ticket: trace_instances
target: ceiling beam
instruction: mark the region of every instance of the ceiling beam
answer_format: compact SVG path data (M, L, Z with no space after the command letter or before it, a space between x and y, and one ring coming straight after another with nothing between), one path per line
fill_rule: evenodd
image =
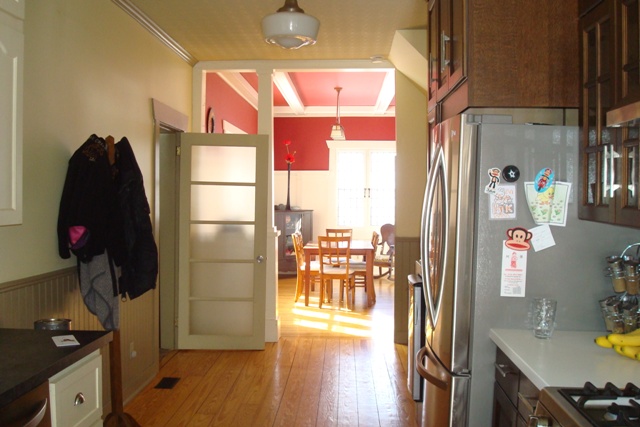
M258 93L241 74L240 72L228 71L218 71L217 74L234 90L255 109L258 110Z
M303 105L299 95L292 81L288 72L275 71L273 75L273 81L276 86L277 87L292 111L296 115L303 115L305 112L305 106Z
M374 108L376 114L381 115L386 113L395 95L395 75L394 71L388 71L385 75L377 100L376 104Z

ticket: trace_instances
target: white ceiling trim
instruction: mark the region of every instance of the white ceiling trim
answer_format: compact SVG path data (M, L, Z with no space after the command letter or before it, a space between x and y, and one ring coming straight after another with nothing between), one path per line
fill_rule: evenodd
M185 49L162 29L143 12L128 0L111 0L121 8L135 20L167 46L177 54L181 58L192 66L198 61Z
M395 106L388 107L386 111L381 112L377 110L377 107L365 106L340 106L340 117L370 117L374 116L395 117ZM310 106L305 108L304 117L336 117L336 107L332 106ZM301 117L300 115L295 113L290 107L284 106L273 106L273 113L274 117Z
M217 74L234 90L255 109L258 110L258 93L239 72L223 71L218 71Z
M294 114L301 115L305 113L305 106L303 105L299 95L290 77L289 73L280 71L276 71L273 75L273 81Z

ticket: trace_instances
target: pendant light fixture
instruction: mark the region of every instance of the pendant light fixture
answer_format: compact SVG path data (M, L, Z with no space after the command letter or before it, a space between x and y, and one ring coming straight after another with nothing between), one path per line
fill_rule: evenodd
M345 140L345 134L343 126L340 123L339 97L342 87L335 87L337 94L336 122L332 127L330 137L334 140Z
M262 21L262 28L265 41L268 43L277 45L285 49L297 49L304 46L315 44L320 23L315 17L305 14L303 9L298 6L297 0L285 0L284 6L278 9L276 13L264 17Z

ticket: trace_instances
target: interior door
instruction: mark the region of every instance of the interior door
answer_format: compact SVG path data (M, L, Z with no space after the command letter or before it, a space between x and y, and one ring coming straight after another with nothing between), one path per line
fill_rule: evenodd
M178 349L263 349L265 334L266 255L267 234L266 229L268 162L268 136L258 135L180 134L179 230Z

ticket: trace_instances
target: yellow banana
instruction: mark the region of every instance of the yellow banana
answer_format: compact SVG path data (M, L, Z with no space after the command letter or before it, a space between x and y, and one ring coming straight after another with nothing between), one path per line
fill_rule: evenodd
M621 345L614 345L613 347L616 352L617 353L621 355L627 357L631 357L624 353L622 349L624 347Z
M609 341L606 335L604 336L600 336L594 339L594 342L598 345L605 348L613 348L613 344Z
M636 346L622 346L622 352L628 357L635 359L640 352L640 347Z
M619 334L614 333L607 335L607 339L614 345L629 346L640 346L640 334L631 333L625 334Z

